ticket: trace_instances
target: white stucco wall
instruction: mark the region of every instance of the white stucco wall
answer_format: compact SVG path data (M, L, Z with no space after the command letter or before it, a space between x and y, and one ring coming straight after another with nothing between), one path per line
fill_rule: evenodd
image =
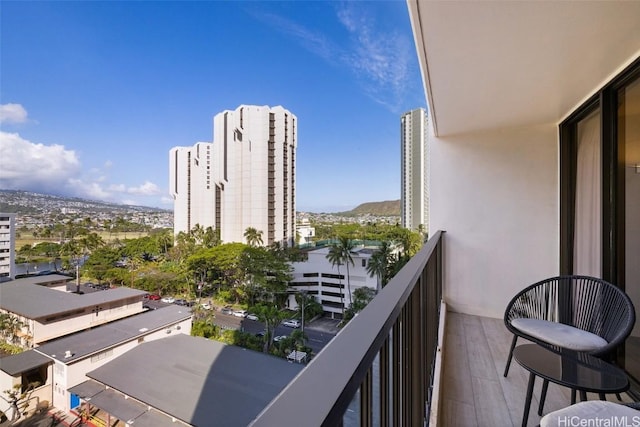
M431 209L430 236L437 230L444 230L444 295L453 310L470 314L501 318L508 302L517 291L534 282L557 274L559 270L559 195L557 125L551 124L537 127L502 129L497 131L433 138L431 148Z
M166 328L154 331L148 334L120 344L114 347L102 351L95 354L73 362L66 365L59 361L55 361L59 368L54 379L55 383L59 385L57 392L53 395L53 405L57 408L66 410L70 410L70 397L67 391L70 388L88 380L87 373L100 367L131 350L144 342L151 341L180 333L190 335L192 320L188 319L181 322L178 322Z
M347 270L346 265L341 265L339 271L345 279L326 277L327 274L338 275L338 267L332 265L326 257L329 251L328 247L309 252L307 261L291 263L293 269L291 282L298 285L292 288L299 291L316 292L323 294L311 294L318 302L327 301L340 304L342 299L338 296L326 295L325 292L340 293L338 288L330 287L322 284L344 285L344 304L347 309L353 299L349 295L349 287L347 281ZM366 269L371 253L358 253L360 248L356 248L352 254L354 264L349 266L349 278L351 294L360 287L367 287L377 290L377 277L371 277ZM324 311L331 313L342 313L342 309L323 304ZM295 298L292 294L289 298L289 308L294 309L298 308ZM309 286L301 286L302 283L309 283ZM305 276L305 274L315 274L315 276Z
M33 322L32 334L34 343L37 344L72 333L85 329L103 324L132 315L140 313L144 310L142 306L142 301L133 298L127 301L116 301L111 303L105 304L103 309L96 314L90 308L86 308L84 313L71 317L47 323L42 323L37 321Z
M52 385L51 387L53 369L51 365L47 369L47 382L37 387L31 392L29 393L28 406L26 412L31 413L36 410L39 403L46 401L51 405L52 399ZM22 373L14 377L0 370L0 390L4 392L6 390L12 390L14 386L22 383ZM0 400L0 411L3 411L10 419L12 415L12 411L9 404L5 400Z

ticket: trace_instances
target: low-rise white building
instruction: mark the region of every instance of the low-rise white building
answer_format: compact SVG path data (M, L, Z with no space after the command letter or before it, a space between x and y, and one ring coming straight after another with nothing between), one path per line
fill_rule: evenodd
M288 306L292 309L297 309L297 304L294 293L303 292L313 297L322 305L325 312L330 313L332 317L340 317L344 309L348 308L352 300L352 295L355 290L361 287L368 287L377 290L377 277L368 275L367 266L370 258L377 249L368 247L356 247L352 251L353 264L349 264L349 275L347 279L347 265L334 265L326 258L331 248L325 247L308 252L308 261L292 263L293 270L292 274L293 278L289 285L292 293L289 297Z
M14 280L0 285L0 313L7 313L15 317L22 326L16 334L16 342L25 347L34 347L49 340L97 326L135 314L143 312L144 291L124 287L84 294L65 292L32 283L31 278Z
M307 244L311 243L313 237L315 237L315 227L312 227L308 218L303 218L296 226L296 232L298 244Z
M35 351L47 357L53 362L52 383L52 405L67 411L80 405L79 397L67 392L68 389L87 380L86 373L97 368L126 353L140 344L176 334L191 334L192 315L188 308L175 305L169 306L150 311L106 324L94 329L60 338L37 347Z

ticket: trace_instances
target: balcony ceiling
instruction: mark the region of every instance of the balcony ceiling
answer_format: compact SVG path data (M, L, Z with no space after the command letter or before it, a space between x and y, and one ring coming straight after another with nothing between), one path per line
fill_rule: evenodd
M640 53L640 1L567 2L559 1L492 2L488 1L469 2L429 1L407 0L431 115L437 135L441 136L494 129L553 123L558 123Z

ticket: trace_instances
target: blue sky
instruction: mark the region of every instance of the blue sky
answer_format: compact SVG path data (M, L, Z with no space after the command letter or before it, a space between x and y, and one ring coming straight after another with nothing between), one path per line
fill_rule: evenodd
M170 209L174 206L168 192L168 151L175 146L190 146L199 141L212 141L212 116L243 104L282 106L298 116L297 187L297 210L327 212L350 209L363 202L400 199L400 114L426 104L405 0L387 1L196 1L192 2L148 1L75 2L69 1L2 1L0 19L0 188L37 191Z

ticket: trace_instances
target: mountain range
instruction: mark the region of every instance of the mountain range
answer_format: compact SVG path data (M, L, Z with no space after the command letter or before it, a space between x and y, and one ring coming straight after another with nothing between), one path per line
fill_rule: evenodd
M169 212L171 211L152 207L134 206L91 200L16 190L0 190L0 212L9 213L35 213L56 210L63 208L78 210L84 210L108 212L130 211L147 212ZM349 217L366 215L381 216L400 216L400 200L362 203L355 208L349 211L335 213L332 215Z

